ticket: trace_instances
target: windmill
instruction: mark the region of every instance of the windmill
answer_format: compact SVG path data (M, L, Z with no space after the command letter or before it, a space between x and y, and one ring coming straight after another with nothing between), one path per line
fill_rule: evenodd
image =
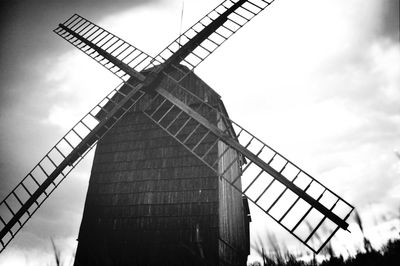
M246 209L247 201L252 202L314 252L319 252L340 228L347 230L346 221L353 209L351 205L286 158L229 118L225 109L217 94L195 77L193 70L223 43L243 26L273 2L262 0L228 0L223 2L197 22L169 45L154 58L88 20L75 14L53 31L98 62L122 80L122 84L115 88L73 127L43 158L1 202L0 237L3 250L49 196L93 147L97 144L97 151L105 148L107 144L129 119L144 119L175 144L180 144L178 149L190 154L189 164L196 172L204 169L213 174L210 179L214 186L217 181L219 206L227 207L214 210L218 215L216 252L206 251L209 237L205 232L203 222L188 222L193 226L188 235L182 234L178 241L187 238L195 245L189 246L183 241L182 246L188 249L188 253L205 261L211 260L209 254L217 254L217 262L221 257L231 265L235 259L235 245L242 239L234 239L229 230L237 228L242 236L246 236L246 219L242 217L242 226L236 226L236 208ZM102 202L102 198L90 198L88 193L79 239L77 258L85 249L79 247L84 240L85 228L94 228L92 223L85 224L85 217L97 212L89 207L92 201ZM113 228L130 227L123 224L124 220L102 221L98 219L96 223ZM118 196L113 198L117 203L134 198L138 191L127 191L128 198ZM201 190L203 183L190 189L196 192L200 203L206 193ZM179 198L194 183L189 180L186 185L182 185L181 193L174 191L175 198ZM328 233L323 241L316 241L315 237L322 230ZM89 191L102 190L97 184L89 184ZM122 191L127 187L113 184L111 190ZM96 152L95 161L101 165L102 154ZM175 201L172 195L161 208L165 210L167 204ZM162 231L158 230L158 237L163 236ZM153 188L159 185L163 181L153 184ZM191 165L195 161L202 164ZM92 169L92 177L97 174ZM150 216L154 210L148 210Z

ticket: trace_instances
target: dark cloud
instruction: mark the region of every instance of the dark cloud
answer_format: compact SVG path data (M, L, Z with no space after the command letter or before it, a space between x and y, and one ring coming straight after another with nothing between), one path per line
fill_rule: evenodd
M54 55L60 54L61 49L66 49L67 46L60 46L60 40L52 31L60 22L64 21L74 13L78 13L87 18L95 22L107 15L137 6L149 4L160 0L124 0L108 1L104 0L96 1L65 0L61 1L41 0L35 1L18 0L14 1L0 1L0 101L0 109L8 107L10 96L8 91L13 89L18 81L34 79L37 73L32 72L47 71L43 66L37 65L39 58L50 58Z
M394 41L396 42L400 42L400 24L399 26L400 18L400 1L398 0L385 0L387 1L382 1L383 8L382 9L382 17L381 32L384 36L388 37Z

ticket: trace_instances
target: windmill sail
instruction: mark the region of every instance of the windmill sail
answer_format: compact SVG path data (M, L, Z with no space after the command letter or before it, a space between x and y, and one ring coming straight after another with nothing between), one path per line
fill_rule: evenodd
M143 76L137 73L154 63L154 59L142 51L104 29L98 26L86 19L76 14L75 14L68 19L53 31L102 65L111 72L126 82L132 75L140 80L143 80Z
M57 27L54 32L72 44L126 82L132 75L142 81L144 77L137 73L143 70L151 68L153 72L162 70L153 67L163 63L163 70L170 68L177 70L180 75L176 79L181 80L189 73L178 66L178 64L182 64L186 66L189 71L193 70L213 52L235 33L274 1L256 0L235 0L237 1L226 0L208 13L180 36L172 42L154 58L151 57L142 51L125 41L77 14L75 14Z
M340 228L347 230L348 225L346 221L353 209L351 205L300 168L213 107L180 85L167 86L167 89L159 88L153 102L144 113L214 171L222 178L236 189L240 191L252 202L317 254ZM242 170L245 176L240 174L233 179L226 179L224 174L242 162L241 155L247 159L247 163ZM224 142L225 148L221 156L216 160L209 160L208 154L215 145L220 145ZM238 154L229 162L221 162L222 155L233 150ZM195 140L190 137L201 130L203 137ZM219 117L218 121L211 122L205 117ZM237 131L237 139L232 137L232 132ZM190 132L184 129L191 128ZM222 123L226 126L221 128Z
M234 0L236 1L226 0L216 7L197 22L171 43L154 58L160 62L173 62L175 65L179 63L185 66L191 71L195 68L228 39L241 28L267 7L274 1L256 0Z

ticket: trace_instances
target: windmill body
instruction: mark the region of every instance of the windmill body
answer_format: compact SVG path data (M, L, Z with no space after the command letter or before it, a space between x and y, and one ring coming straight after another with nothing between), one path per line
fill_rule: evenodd
M208 265L245 265L249 251L249 218L248 208L240 192L234 189L178 142L150 120L143 112L152 97L147 95L119 121L97 145L79 237L75 265L91 265L98 263L113 265L194 265L202 261ZM188 89L225 113L220 96L195 75L191 72L182 82ZM223 154L225 146L220 142L215 144L207 154L210 160L216 160L220 157L218 170L224 169L223 163L231 161L231 157L236 157L237 152L231 149ZM188 145L195 145L205 132L201 129L195 129L195 124L190 122L177 136L182 139L188 138ZM225 174L226 178L235 178L241 172L241 162L237 161L231 172ZM207 119L222 129L230 128L226 122L212 115ZM208 144L214 141L210 136L196 149L205 150ZM179 120L184 121L188 117L182 116L170 126L177 131L180 126ZM165 82L161 82L160 86L166 86ZM122 86L121 90L130 89ZM158 112L166 112L160 108Z

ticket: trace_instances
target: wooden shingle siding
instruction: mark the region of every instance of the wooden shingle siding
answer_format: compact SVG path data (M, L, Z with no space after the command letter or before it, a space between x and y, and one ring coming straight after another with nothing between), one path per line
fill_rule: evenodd
M206 190L212 190L217 188L218 184L216 179L214 175L214 177L188 178L183 178L172 183L169 179L163 179L137 180L134 182L120 182L98 183L92 183L88 192L89 193L100 194L125 193L141 193L151 191L161 192L172 191L179 191L186 190L184 191L199 190L199 189Z
M117 217L128 218L150 216L176 217L183 216L192 216L196 214L203 216L204 215L211 215L215 214L218 210L218 205L214 202L208 202L210 203L193 204L189 203L177 204L168 204L164 203L160 204L134 205L120 206L116 207L112 205L106 206L99 211L99 215L103 217L103 219L107 219L107 217Z
M192 167L188 166L189 167L181 167L178 171L175 167L160 169L147 169L145 172L140 169L121 171L116 172L114 171L105 171L100 173L96 172L99 177L95 180L91 180L89 184L98 183L123 182L127 182L158 179L158 180L167 179L171 177L175 179L181 179L197 177L216 177L209 170L201 166Z

